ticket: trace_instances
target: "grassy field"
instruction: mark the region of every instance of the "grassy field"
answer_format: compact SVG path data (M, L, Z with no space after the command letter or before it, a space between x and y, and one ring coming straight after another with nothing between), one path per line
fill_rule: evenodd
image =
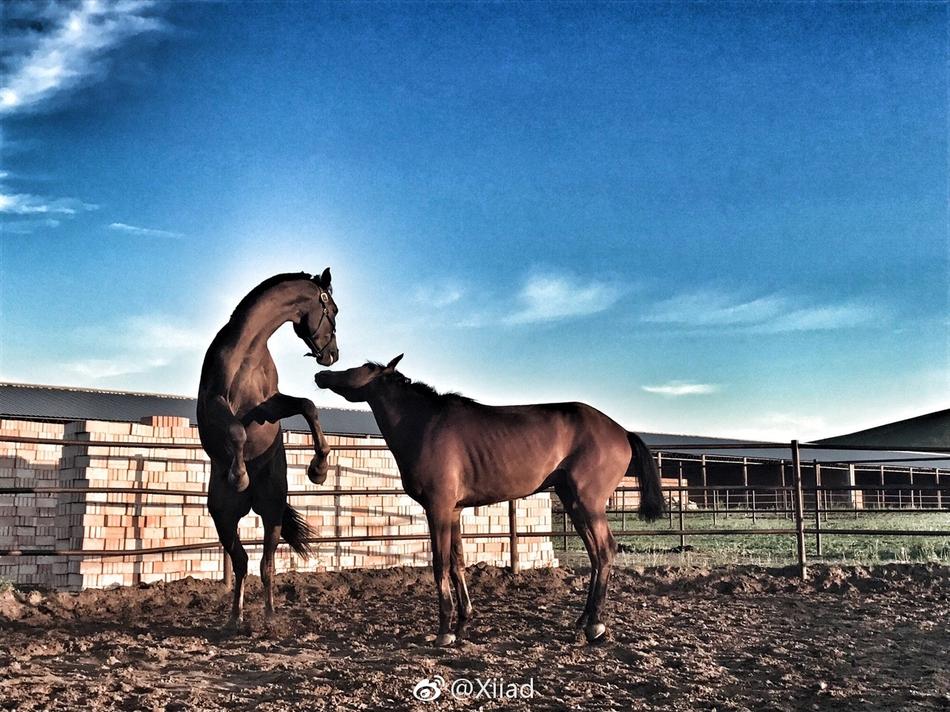
M858 515L829 513L828 521L822 520L822 556L817 556L815 535L805 535L808 560L838 563L935 562L950 563L950 536L833 535L835 529L898 530L924 529L950 531L950 512L919 514L890 512ZM679 534L657 535L618 536L621 547L620 563L632 565L716 565L734 563L770 565L786 565L796 560L796 540L794 534L685 535L685 548L681 549ZM740 529L752 532L773 529L794 529L794 521L780 516L757 515L755 523L749 514L718 515L714 524L712 514L701 512L687 512L684 527L689 530ZM628 514L625 521L627 530L651 530L671 528L668 518L652 524L647 524ZM567 541L568 559L583 551L583 546L576 536ZM611 515L612 529L621 530L621 516ZM814 517L806 519L805 528L814 528ZM557 536L554 540L555 548L562 548L563 540ZM678 515L674 513L672 529L679 528ZM561 528L560 517L555 515L554 528Z

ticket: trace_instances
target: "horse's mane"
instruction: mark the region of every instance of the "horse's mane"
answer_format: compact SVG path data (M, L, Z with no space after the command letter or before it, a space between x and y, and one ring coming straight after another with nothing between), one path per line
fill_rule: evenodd
M246 295L241 300L235 308L232 314L232 319L236 316L245 312L258 300L263 293L269 290L278 284L289 281L298 280L311 280L313 276L305 272L299 272L297 273L284 273L275 275L266 279L256 286Z
M427 383L420 381L413 381L397 370L383 377L389 382L396 383L428 399L441 402L454 402L477 405L481 405L476 400L455 392L449 392L441 393ZM385 365L375 362L368 362L368 364L381 368L385 368Z

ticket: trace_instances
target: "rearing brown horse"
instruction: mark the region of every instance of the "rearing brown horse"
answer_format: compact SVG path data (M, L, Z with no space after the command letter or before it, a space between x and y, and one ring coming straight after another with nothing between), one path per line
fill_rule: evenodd
M252 509L261 516L265 533L261 569L266 615L273 615L274 554L281 535L301 556L310 553L305 539L313 535L303 518L287 502L287 465L279 420L299 413L308 421L316 451L306 474L316 485L326 481L329 447L320 427L317 411L311 400L284 395L278 391L278 373L266 343L272 334L288 320L320 365L331 366L338 358L335 332L338 309L331 295L331 275L328 267L318 278L306 273L280 274L263 281L243 298L210 345L203 363L197 405L197 419L201 442L212 463L207 502L222 544L231 560L235 579L230 625L235 627L242 620L244 583L248 559L238 534L238 521Z
M400 470L405 492L424 507L429 525L435 580L439 603L438 645L449 645L460 635L473 611L465 582L460 519L461 509L525 497L553 485L586 548L591 562L591 576L586 605L577 623L591 643L605 635L606 629L600 618L616 547L605 512L608 499L625 475L637 475L641 489L640 515L647 520L657 519L665 510L659 474L650 452L640 437L588 405L576 403L489 407L455 394L439 394L424 383L414 383L394 369L402 355L385 366L373 363L341 372L323 371L315 376L316 383L354 402L367 401ZM457 596L458 612L455 634L449 632L453 606L450 577Z

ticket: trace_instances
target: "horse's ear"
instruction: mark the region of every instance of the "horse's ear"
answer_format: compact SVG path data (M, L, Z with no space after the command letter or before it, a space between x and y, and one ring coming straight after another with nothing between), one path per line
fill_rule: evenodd
M330 269L328 266L322 273L319 277L315 277L313 281L314 281L325 290L330 288L331 282L331 276Z
M391 360L386 366L384 370L389 371L394 371L396 366L400 361L403 358L404 354L401 354Z

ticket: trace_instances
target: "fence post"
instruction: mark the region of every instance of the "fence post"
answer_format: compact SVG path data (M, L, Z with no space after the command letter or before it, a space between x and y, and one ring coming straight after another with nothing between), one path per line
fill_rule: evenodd
M935 468L935 475L936 497L936 507L938 510L942 510L942 497L941 486L940 481L941 473L939 468Z
M563 535L562 539L563 549L566 553L567 549L567 543L568 537L567 533L568 521L568 516L566 510L562 510L562 529Z
M909 471L910 477L910 508L913 509L914 507L914 469L912 466Z
M228 552L227 552L222 545L223 569L223 582L226 588L230 589L233 585L233 568L231 558Z
M878 491L879 508L884 510L886 503L884 485L885 487L885 465L880 465L879 480L880 488Z
M803 579L807 578L807 567L804 532L804 502L802 484L799 444L797 440L791 440L793 478L795 489L794 497L798 564L799 576Z
M510 565L511 570L513 574L518 573L518 544L517 521L517 507L516 500L509 500L509 509L508 513L509 527Z
M821 511L822 493L819 488L821 487L821 466L815 459L814 463L815 481L816 485L815 496L815 505L814 509L816 533L815 534L815 550L817 558L822 556L822 544L820 528L821 526Z
M708 493L706 489L707 485L707 475L706 454L701 454L701 471L703 491L703 505L704 509L708 509Z
M684 510L684 490L683 465L682 460L679 460L678 477L679 495L678 499L679 521L680 534L679 536L681 553L685 547L685 535L682 531L685 529Z

